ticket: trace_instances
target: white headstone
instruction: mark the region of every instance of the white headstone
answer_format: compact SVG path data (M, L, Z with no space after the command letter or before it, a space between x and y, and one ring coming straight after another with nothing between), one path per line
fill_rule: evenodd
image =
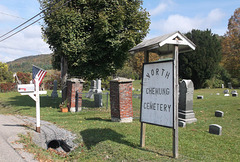
M101 86L101 79L97 79L96 84L96 88L95 92L98 93L102 93Z

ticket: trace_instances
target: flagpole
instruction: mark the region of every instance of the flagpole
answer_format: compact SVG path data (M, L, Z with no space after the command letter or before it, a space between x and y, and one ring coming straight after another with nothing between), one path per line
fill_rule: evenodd
M40 133L40 105L39 90L39 78L36 74L35 80L36 90L36 132Z

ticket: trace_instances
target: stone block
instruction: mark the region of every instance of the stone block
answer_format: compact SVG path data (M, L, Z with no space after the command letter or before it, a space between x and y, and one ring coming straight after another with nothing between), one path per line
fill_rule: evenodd
M197 99L203 99L205 97L201 95L199 95L198 94Z
M229 94L229 90L227 89L222 92L225 94Z
M182 121L179 121L178 124L179 127L186 127L186 122Z
M238 93L232 93L232 97L238 97Z
M219 125L215 124L211 124L210 126L209 124L209 133L218 135L222 135L222 127Z
M215 112L215 116L218 117L223 117L224 116L224 112L217 110Z

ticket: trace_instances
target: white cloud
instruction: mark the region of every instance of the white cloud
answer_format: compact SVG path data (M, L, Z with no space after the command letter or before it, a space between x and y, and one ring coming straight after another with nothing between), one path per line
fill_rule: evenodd
M166 0L161 2L160 2L156 8L152 9L149 11L151 16L155 16L160 14L164 12L165 10L166 12L167 7L172 4L172 1L170 0Z
M217 24L223 19L225 14L219 9L212 9L206 17L198 17L200 16L191 17L183 16L178 14L170 15L166 18L168 19L161 19L157 21L153 21L151 24L150 29L156 30L160 32L161 33L167 33L177 31L184 33L191 31L193 29L197 29L204 30L208 28L211 29L217 28Z
M177 14L175 15L171 15L165 20L161 20L157 22L152 22L151 27L152 29L159 30L164 33L167 33L175 31L187 32L188 31L199 26L200 20L198 19L192 19L188 17L182 16Z
M211 10L207 17L208 18L205 18L206 25L207 24L212 25L219 22L225 17L225 13L224 13L219 9L214 9L212 10Z

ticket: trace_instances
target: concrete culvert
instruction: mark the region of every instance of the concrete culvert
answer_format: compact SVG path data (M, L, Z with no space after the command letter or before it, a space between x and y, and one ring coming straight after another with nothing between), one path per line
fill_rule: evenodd
M57 127L55 124L45 121L42 120L41 123L41 133L33 132L33 142L40 147L44 148L42 149L47 149L51 148L56 150L57 151L64 151L67 153L75 149L78 145L77 143L73 142L77 137L77 135L69 131L62 128ZM31 117L22 117L23 121L27 123L35 125L36 119Z
M48 142L47 147L47 148L51 148L56 149L60 147L60 145L62 149L66 152L70 152L72 147L68 145L65 141L61 140L52 140Z
M60 143L60 145L65 152L70 152L72 150L69 148L73 148L72 147L68 145L65 141L61 140Z
M47 147L47 148L51 148L55 149L60 147L60 141L58 140L52 140L48 142Z

